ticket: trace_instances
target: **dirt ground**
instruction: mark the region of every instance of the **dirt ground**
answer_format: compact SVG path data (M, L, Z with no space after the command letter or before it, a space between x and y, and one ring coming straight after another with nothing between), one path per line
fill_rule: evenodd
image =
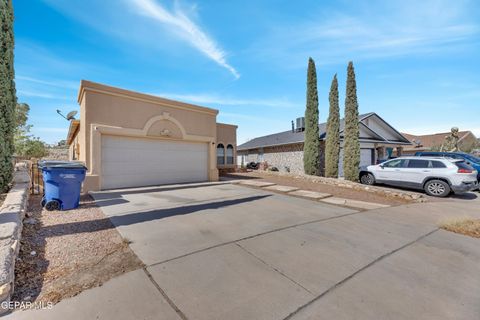
M258 179L261 181L266 181L278 184L301 188L301 189L331 194L336 197L344 198L363 201L392 205L399 205L412 202L404 199L385 197L385 196L368 192L356 190L309 181L302 179L298 179L293 177L269 175L264 174L260 171L253 171L245 173L231 173L224 176L228 178L239 179Z
M43 210L40 204L41 196L32 196L29 201L29 208L25 217L19 257L16 261L14 301L58 302L64 298L74 296L86 289L97 286L118 275L143 267L142 263L130 249L128 245L128 240L122 238L110 221L94 203L91 197L87 195L81 197L81 205L77 209L65 211L49 211Z

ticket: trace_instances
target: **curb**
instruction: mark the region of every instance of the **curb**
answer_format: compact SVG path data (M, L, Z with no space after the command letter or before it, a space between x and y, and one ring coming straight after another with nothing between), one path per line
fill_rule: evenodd
M14 278L15 262L19 252L21 235L23 226L23 220L27 206L28 197L29 197L30 178L27 167L23 164L18 164L14 176L14 184L8 193L6 198L0 210L0 307L0 315L4 314L9 311L8 307L14 288Z

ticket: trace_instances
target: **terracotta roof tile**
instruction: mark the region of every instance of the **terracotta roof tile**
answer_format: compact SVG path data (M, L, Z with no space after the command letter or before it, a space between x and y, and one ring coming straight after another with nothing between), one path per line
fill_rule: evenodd
M406 133L402 133L403 137L404 136L415 145L414 139L415 140L420 143L420 145L424 148L428 148L428 149L436 146L440 146L444 143L445 139L446 136L450 134L450 132L443 132L445 133L441 133L426 135L414 135ZM468 131L460 131L459 134L459 139L461 139L472 132Z

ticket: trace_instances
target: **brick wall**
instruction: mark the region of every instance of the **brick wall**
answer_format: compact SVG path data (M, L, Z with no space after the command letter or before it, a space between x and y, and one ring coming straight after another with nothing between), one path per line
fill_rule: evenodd
M303 166L303 143L298 144L294 144L263 148L263 153L259 150L249 150L248 153L244 151L239 151L238 155L245 155L245 163L266 161L270 167L277 167L281 172L304 173ZM324 167L324 143L322 140L320 147L320 154L321 172L323 175Z

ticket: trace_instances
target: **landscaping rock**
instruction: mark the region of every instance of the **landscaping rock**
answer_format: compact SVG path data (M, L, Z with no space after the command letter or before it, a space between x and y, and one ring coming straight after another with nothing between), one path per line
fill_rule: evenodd
M8 284L13 282L14 271L12 266L14 266L14 257L15 253L12 249L9 241L2 241L0 244L0 285Z
M35 224L39 222L34 218L28 218L24 220L24 224L34 225Z
M19 242L21 237L22 227L22 221L24 217L29 193L29 187L30 183L28 171L26 166L17 165L14 177L14 185L7 195L3 204L0 210L0 304L6 301L10 301L11 295L13 293L14 275L15 263L19 250ZM0 315L9 311L8 309L0 308Z
M0 239L11 239L18 238L21 232L21 219L20 214L13 212L4 212L0 212Z

